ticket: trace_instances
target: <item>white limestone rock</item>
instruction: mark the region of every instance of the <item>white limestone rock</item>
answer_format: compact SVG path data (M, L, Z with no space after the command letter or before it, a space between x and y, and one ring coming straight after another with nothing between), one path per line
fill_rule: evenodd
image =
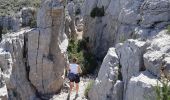
M159 34L149 41L150 45L147 49L147 51L144 55L144 61L146 69L152 73L152 74L157 76L160 77L160 72L163 67L163 71L167 74L165 75L169 76L169 71L170 65L169 67L170 61L169 63L170 59L169 61L170 53L170 37L167 33L167 31L163 30L165 31L161 31Z
M84 16L84 37L89 37L90 43L92 48L91 51L97 56L98 56L100 51L101 54L99 58L102 59L106 54L109 47L114 46L118 43L122 42L122 38L123 36L123 40L141 38L139 39L145 40L154 36L163 28L170 24L169 9L170 5L170 1L168 0L103 0L98 0L92 1L86 0L84 9L85 7L87 13ZM95 7L97 6L99 7L104 6L104 8L105 16L101 17L99 17L91 18L90 13L92 11L92 7L91 6Z
M8 100L8 94L5 82L3 73L2 72L0 67L0 99L3 100Z
M9 99L16 100L37 100L45 98L49 100L49 95L52 95L59 91L63 84L63 77L64 70L66 63L66 59L64 58L64 54L66 51L68 44L68 40L64 32L64 7L57 1L45 0L47 1L42 1L42 7L40 11L41 12L38 18L38 28L29 30L27 29L22 30L19 32L11 34L7 34L3 36L3 39L0 45L0 65L2 65L3 72L6 86L8 91ZM52 22L52 24L49 23Z
M126 93L127 85L129 80L130 80L131 77L136 75L141 71L145 69L143 59L143 55L147 46L146 42L135 40L130 39L130 40L127 41L123 44L118 44L116 47L116 51L118 55L121 67L121 71L123 79L124 85L124 96Z
M110 48L105 58L104 59L99 72L98 75L97 79L96 79L94 84L92 88L89 92L89 96L90 100L105 100L109 99L120 100L122 97L122 93L124 92L120 90L123 90L123 86L122 82L118 81L117 82L118 76L118 56L116 55L115 48ZM119 94L118 92L117 90L119 90Z
M156 100L156 93L155 86L157 86L157 82L158 80L153 75L146 71L141 73L140 74L133 77L132 77L128 83L126 97L124 100L146 100L144 99L152 100Z

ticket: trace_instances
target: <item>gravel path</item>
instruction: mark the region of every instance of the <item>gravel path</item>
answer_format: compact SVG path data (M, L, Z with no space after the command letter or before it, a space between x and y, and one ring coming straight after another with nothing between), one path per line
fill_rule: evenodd
M70 93L70 98L68 98L69 96L68 97L69 92L68 94L69 87L67 86L69 86L69 82L67 81L64 86L65 86L65 87L60 94L54 95L53 98L49 99L52 100L87 100L84 95L84 92L87 85L90 80L91 79L85 79L81 78L81 80L79 84L79 95L77 98L76 95L75 84L74 86L71 95Z

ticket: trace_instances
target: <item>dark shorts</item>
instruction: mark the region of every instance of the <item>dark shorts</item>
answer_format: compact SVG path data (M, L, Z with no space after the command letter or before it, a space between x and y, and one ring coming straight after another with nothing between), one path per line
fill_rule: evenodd
M72 79L70 79L70 83L71 82L79 83L80 81L80 76L77 74L74 75L76 76Z

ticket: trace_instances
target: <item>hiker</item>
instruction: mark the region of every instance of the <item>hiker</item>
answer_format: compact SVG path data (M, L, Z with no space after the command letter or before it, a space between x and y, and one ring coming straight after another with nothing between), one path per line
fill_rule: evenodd
M75 57L69 65L68 68L68 73L69 71L68 77L70 81L70 93L68 94L71 94L72 89L74 85L74 81L76 85L76 96L78 96L79 86L80 78L79 74L80 75L81 72L82 74L82 71L80 67L77 63L77 59Z

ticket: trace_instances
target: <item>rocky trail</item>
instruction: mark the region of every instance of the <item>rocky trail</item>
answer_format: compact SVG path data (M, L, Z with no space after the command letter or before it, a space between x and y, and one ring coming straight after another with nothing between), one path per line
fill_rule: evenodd
M64 87L63 88L59 94L52 96L54 97L49 100L87 100L85 97L84 93L85 89L86 88L88 84L91 79L87 78L81 78L81 80L79 84L79 93L78 97L76 96L75 83L72 91L72 92L69 97L69 82L67 78L65 82L64 84Z
M59 94L53 96L50 100L87 100L87 98L85 98L84 92L88 84L91 80L93 80L92 78L88 77L83 77L80 79L79 88L79 94L80 95L76 96L76 90L75 83L71 94L69 96L69 79L67 78L65 79L62 90L61 91ZM83 36L83 31L78 31L76 30L77 41L78 40L82 40ZM67 45L68 43L66 41L62 43L62 47L60 48L66 49L63 47L67 47L63 45Z

